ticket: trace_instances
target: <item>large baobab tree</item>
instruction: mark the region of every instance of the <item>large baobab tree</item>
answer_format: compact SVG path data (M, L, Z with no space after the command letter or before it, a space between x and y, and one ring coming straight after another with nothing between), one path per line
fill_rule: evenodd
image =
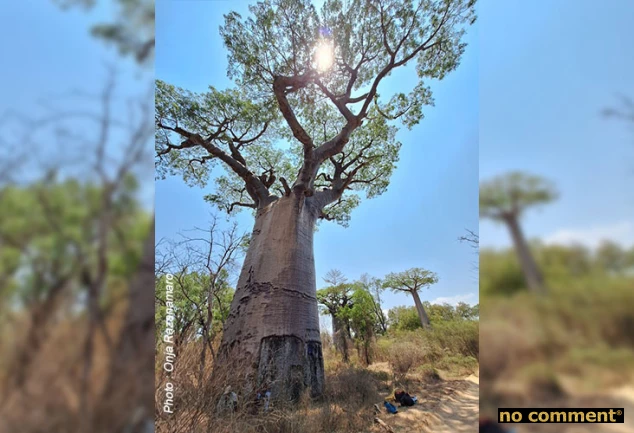
M274 398L289 391L294 398L307 386L315 396L322 393L324 379L312 238L319 219L347 224L350 212L360 201L359 192L371 198L385 192L401 145L395 138L399 122L411 128L423 118L422 108L433 103L427 80L440 80L457 67L466 45L462 40L466 27L475 20L474 0L367 0L326 0L319 11L309 0L263 0L251 6L248 19L236 13L227 14L220 31L229 54L229 76L238 85L234 88L196 94L158 80L156 88L156 158L158 175L178 174L191 184L205 186L218 162L225 168L224 174L215 177L217 189L206 198L232 213L241 207L252 208L256 217L253 232L219 350L232 361L244 361L249 387L271 382ZM379 87L395 71L408 65L414 66L411 93L379 94Z
M386 276L384 280L384 287L388 288L394 291L403 291L411 294L414 300L417 312L423 328L430 328L431 324L427 313L424 308L418 292L423 288L428 287L438 282L438 277L436 273L422 268L414 268L398 273L391 273Z
M509 229L515 249L528 289L536 293L542 293L546 290L541 272L531 252L520 225L520 219L527 209L539 205L551 202L556 199L557 193L551 184L546 180L540 177L519 172L512 172L494 178L481 184L479 201L481 217L504 223Z

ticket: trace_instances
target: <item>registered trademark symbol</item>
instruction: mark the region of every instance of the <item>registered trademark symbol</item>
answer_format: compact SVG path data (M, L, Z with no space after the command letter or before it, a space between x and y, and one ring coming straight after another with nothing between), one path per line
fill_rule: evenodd
M620 411L619 409L617 412L617 416L618 414L620 416L622 413L621 409Z

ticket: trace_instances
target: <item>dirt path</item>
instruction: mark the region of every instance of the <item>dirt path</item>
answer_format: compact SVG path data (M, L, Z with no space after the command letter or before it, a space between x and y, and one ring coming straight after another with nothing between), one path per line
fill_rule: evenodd
M425 385L424 388L410 390L412 395L418 396L419 403L413 407L405 408L398 408L400 413L393 415L383 414L379 416L398 433L448 433L477 432L478 428L479 402L479 389L478 378L472 376L464 380L449 380Z

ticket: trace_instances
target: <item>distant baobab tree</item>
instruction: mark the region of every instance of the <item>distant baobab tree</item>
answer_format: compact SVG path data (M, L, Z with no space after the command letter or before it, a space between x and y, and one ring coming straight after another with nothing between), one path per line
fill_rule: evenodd
M552 185L546 180L541 177L520 172L510 172L481 183L479 200L481 217L501 222L507 226L510 232L514 246L528 289L536 293L544 293L546 290L543 277L529 247L520 225L520 219L528 208L551 202L557 198L557 193Z
M391 273L386 276L384 280L384 287L391 289L393 291L401 291L410 293L414 300L417 312L423 328L427 329L431 327L431 323L428 315L424 308L423 304L420 299L419 293L420 289L427 287L438 282L438 277L436 273L422 268L413 268L411 269L397 273Z

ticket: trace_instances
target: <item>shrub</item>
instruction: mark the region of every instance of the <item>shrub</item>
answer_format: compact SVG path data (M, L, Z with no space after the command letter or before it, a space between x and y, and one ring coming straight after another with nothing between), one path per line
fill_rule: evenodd
M393 372L399 379L403 379L412 368L425 362L425 355L424 348L419 344L414 341L403 340L392 344L388 352L388 362Z
M327 378L326 387L326 396L328 400L339 403L345 403L354 402L355 404L364 405L375 402L380 399L374 378L371 372L367 370L351 367L337 373Z

